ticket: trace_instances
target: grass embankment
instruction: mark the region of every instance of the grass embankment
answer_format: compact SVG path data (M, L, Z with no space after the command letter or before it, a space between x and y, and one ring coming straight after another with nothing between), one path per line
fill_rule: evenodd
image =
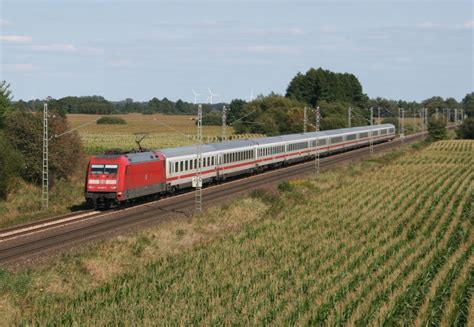
M436 143L416 154L406 154L389 165L379 158L323 174L316 178L281 184L279 192L256 190L251 196L224 208L211 210L187 223L175 223L136 235L105 242L99 247L80 254L67 256L52 266L16 274L4 272L1 300L5 314L15 322L47 324L69 324L73 322L89 325L116 324L134 325L153 324L159 321L171 324L202 323L280 324L425 325L430 324L466 325L469 317L473 317L474 260L473 215L474 141L446 141Z

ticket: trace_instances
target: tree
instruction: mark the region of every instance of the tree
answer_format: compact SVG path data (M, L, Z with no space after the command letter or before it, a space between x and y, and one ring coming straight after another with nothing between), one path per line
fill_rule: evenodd
M363 93L361 84L353 74L342 73L336 73L320 68L316 69L312 68L304 74L298 73L287 86L286 97L297 100L315 107L317 103L323 100L329 102L333 102L337 101L350 103L355 106L363 107L367 105L368 97Z
M25 180L40 184L42 178L42 115L38 113L18 112L12 112L7 115L5 121L5 132L8 140L22 155L25 159L21 171L21 175ZM59 135L69 130L66 118L51 109L48 129L50 133L49 150L49 166L51 175L53 179L57 178L66 179L71 176L82 157L81 145L79 136L75 132L66 134L58 138L53 136Z
M0 131L0 193L0 199L6 199L8 194L9 189L14 179L18 175L22 165L22 158L19 152L15 150L6 137L4 132Z
M466 94L466 96L462 99L461 104L462 102L462 108L463 108L465 113L470 117L474 117L474 92L473 92Z
M291 117L295 115L295 111L303 111L303 104L295 100L276 95L270 95L243 105L240 111L241 120L235 123L234 127L237 133L264 133L268 135L274 135L301 132L303 120L296 121Z
M445 100L445 104L446 108L453 109L459 108L460 106L458 102L454 98L450 97Z
M222 124L222 115L218 113L213 113L204 114L202 118L202 124L208 126L221 126ZM197 125L197 120L196 123Z
M227 121L230 123L242 117L242 112L243 108L246 103L246 101L241 99L235 99L233 100L232 100L229 107L229 111L227 114Z
M429 109L433 110L435 109L439 109L439 110L447 108L446 104L443 98L439 96L434 96L430 98L425 100L421 103L423 107Z
M436 118L432 117L434 118L431 118L428 124L428 129L429 137L431 141L436 141L446 139L447 135L446 129L447 123L445 118L444 117Z
M3 125L3 123L5 116L5 115L11 108L11 91L9 90L10 84L6 84L8 83L4 80L0 82L0 129Z
M469 118L465 119L456 132L457 133L457 137L461 139L474 139L474 118Z

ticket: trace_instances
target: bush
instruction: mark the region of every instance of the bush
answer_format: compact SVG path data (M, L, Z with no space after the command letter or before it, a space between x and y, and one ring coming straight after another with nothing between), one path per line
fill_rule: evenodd
M429 121L428 126L429 139L432 141L436 141L446 139L447 135L447 133L446 129L447 123L445 118L433 118Z
M10 187L13 179L18 176L21 169L22 163L22 158L19 152L15 150L8 140L5 136L3 132L0 132L0 194L0 199L6 199Z
M97 124L101 124L118 125L123 125L127 124L125 120L119 117L109 116L105 117L101 117L101 118L97 120Z
M469 119L465 119L456 132L458 138L463 139L474 139L474 118L467 118Z
M204 115L203 114L202 123L205 126L221 126L222 124L222 115L218 113L209 113ZM196 123L197 125L197 120Z
M41 183L42 177L42 114L35 114L24 112L16 112L8 115L5 121L5 131L7 139L21 154L25 159L21 172L21 176L26 180L36 183ZM66 117L57 116L53 110L48 125L50 138L49 143L49 169L52 183L55 178L62 178L66 179L71 176L82 157L82 151L80 139L77 133L69 133L57 138L53 137L69 130Z

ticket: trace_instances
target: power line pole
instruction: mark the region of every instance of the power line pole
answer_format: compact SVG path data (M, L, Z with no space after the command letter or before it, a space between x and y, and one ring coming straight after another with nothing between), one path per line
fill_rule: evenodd
M352 108L350 106L348 109L348 127L351 128L351 112Z
M48 106L47 99L44 104L43 111L43 145L42 176L42 209L47 209L49 204L49 157L48 134Z
M223 108L222 117L222 141L225 141L227 137L226 126L227 126L226 119L226 112L227 110L224 104Z
M381 118L380 115L380 107L376 108L378 109L378 124L381 124L381 120L379 119Z
M308 107L304 106L304 121L303 132L306 133L307 131L307 108Z
M423 109L421 109L419 113L420 121L420 129L422 133L424 130L424 122L423 113Z
M369 150L370 148L370 154L372 155L374 152L373 136L373 132L371 129L370 136L370 145ZM373 107L370 107L370 126L373 126Z
M198 139L197 148L197 158L196 175L193 179L193 185L196 189L195 192L195 212L202 212L202 180L201 176L202 166L202 111L202 104L198 105L197 129L197 141Z
M401 140L403 146L404 142L405 134L404 136L405 125L405 111L402 107L401 109L401 132L400 136Z
M320 172L320 162L319 143L319 137L317 134L316 140L316 144L315 163L315 168L316 174L319 174ZM316 132L319 132L320 128L320 110L319 106L317 107L316 108Z
M428 130L429 117L429 113L428 108L423 109L425 110L425 130Z

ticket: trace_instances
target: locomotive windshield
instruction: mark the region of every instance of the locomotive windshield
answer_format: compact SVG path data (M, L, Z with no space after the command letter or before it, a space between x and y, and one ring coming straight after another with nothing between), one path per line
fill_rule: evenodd
M117 174L118 169L118 165L104 165L92 164L91 167L90 173L93 174Z

